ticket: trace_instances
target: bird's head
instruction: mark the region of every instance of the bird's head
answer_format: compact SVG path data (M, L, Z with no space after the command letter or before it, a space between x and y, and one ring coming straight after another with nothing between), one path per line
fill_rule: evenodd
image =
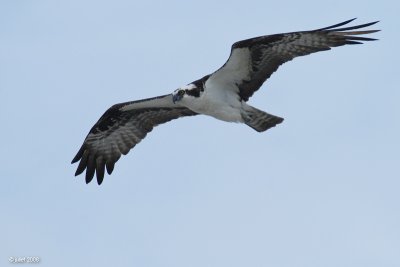
M200 89L194 84L189 84L176 89L172 94L172 99L174 103L181 101L183 99L187 98L196 97L200 96Z
M172 97L173 103L175 103L182 100L182 99L185 95L186 93L186 89L182 88L179 88L177 89L173 92Z

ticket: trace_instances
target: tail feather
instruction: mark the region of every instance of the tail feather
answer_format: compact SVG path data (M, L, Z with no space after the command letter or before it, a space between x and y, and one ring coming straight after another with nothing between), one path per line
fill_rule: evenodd
M263 132L271 128L276 126L278 124L282 123L284 119L280 117L262 111L250 106L246 106L246 110L242 111L242 117L246 125L247 125L255 130L259 132Z

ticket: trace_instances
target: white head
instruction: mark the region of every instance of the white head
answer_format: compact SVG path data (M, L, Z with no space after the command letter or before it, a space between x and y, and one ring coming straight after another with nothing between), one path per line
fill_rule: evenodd
M175 103L182 100L183 98L188 97L193 97L197 94L196 93L195 91L199 91L199 89L194 84L190 84L188 85L182 86L174 91L172 94L173 102Z

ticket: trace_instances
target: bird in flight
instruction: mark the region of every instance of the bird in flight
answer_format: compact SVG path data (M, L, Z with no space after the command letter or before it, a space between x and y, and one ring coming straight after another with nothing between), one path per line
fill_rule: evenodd
M169 94L146 99L116 104L111 107L105 112L91 129L85 139L83 144L73 159L72 164L79 161L75 176L80 174L86 170L86 183L91 182L95 174L99 185L104 181L105 169L110 175L121 155L125 155L149 133L155 126L178 118L202 114L210 116L223 121L243 123L259 132L263 132L281 123L283 118L268 113L251 106L246 103L249 99L278 68L282 64L298 57L321 51L329 50L333 47L354 44L360 44L364 41L372 41L377 39L360 36L376 32L379 30L358 30L376 24L379 21L348 27L341 27L355 20L351 19L331 26L314 30L267 35L239 41L232 45L230 56L223 66L211 74L179 88Z

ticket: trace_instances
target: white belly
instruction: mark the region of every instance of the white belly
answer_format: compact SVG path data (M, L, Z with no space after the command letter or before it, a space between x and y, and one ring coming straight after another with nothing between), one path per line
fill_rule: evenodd
M217 119L229 122L243 122L241 111L241 102L238 98L237 94L231 91L227 90L205 90L199 98L191 97L185 98L181 101L183 105L192 110L198 113L208 115L213 117Z

